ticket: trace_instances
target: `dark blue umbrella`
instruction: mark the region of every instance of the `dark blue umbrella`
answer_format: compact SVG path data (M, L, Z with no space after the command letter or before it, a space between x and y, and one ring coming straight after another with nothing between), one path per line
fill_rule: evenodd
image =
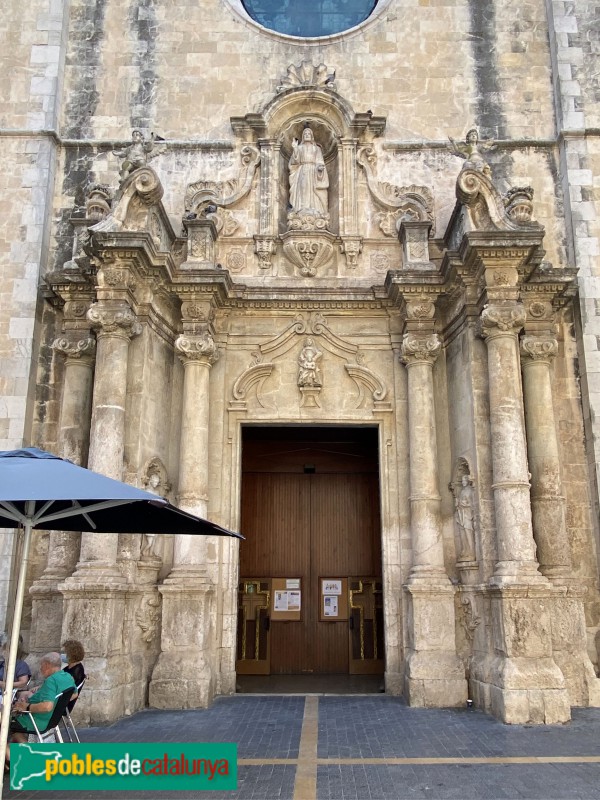
M8 710L12 692L24 593L26 568L33 529L52 529L104 533L171 533L244 537L217 525L176 508L165 499L148 492L98 474L35 447L12 451L0 451L0 527L9 528L22 527L24 533L21 559L18 576L9 655L5 673L4 708ZM0 763L4 762L10 713L3 713L0 728ZM3 775L0 771L0 794L2 790Z

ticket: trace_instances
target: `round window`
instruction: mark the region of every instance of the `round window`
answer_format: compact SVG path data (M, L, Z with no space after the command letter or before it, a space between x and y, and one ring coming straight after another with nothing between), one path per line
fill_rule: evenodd
M265 28L287 35L306 38L317 38L342 32L358 25L369 17L377 4L377 0L243 0L242 3L249 16Z

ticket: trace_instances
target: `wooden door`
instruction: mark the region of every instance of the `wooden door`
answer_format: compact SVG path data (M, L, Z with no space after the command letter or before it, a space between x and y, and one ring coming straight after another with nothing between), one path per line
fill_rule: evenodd
M322 620L319 614L319 579L369 575L381 580L381 567L377 459L371 448L330 443L284 440L268 444L250 441L245 449L242 497L242 530L247 539L240 545L240 583L257 575L274 578L301 578L302 607L299 621L269 621L270 674L325 673L348 673L351 669L352 652L349 646L349 620ZM241 641L238 635L238 654Z

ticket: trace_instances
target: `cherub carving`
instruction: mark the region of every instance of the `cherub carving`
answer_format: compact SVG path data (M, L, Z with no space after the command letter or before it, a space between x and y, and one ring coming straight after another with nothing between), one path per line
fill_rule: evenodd
M483 153L494 148L496 144L494 140L480 141L477 129L473 128L466 133L465 143L459 143L450 136L449 139L451 144L447 146L453 154L465 160L465 164L462 169L469 168L474 169L483 173L486 177L491 178L491 169L484 156Z
M166 149L166 145L155 145L156 141L165 141L152 132L149 139L145 138L143 132L139 129L132 130L132 144L121 150L112 150L113 154L123 159L119 172L121 185L130 173L146 165L150 159L159 155Z
M307 338L298 358L299 369L298 374L298 385L300 388L311 387L322 387L322 380L321 371L318 365L323 353L317 348L312 338Z

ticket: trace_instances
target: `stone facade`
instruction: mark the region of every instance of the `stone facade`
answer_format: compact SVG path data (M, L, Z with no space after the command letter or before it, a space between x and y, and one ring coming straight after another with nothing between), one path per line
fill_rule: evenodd
M0 80L0 256L3 276L0 309L0 444L4 450L34 443L108 475L166 494L185 509L239 529L242 425L370 425L378 428L387 691L422 707L474 703L508 722L565 722L572 706L600 705L598 551L600 452L600 141L597 20L592 0L544 3L381 0L371 18L351 32L317 40L295 39L264 30L249 19L238 0L163 5L152 0L33 0L27 6L8 0L1 24L10 64ZM227 540L52 533L38 535L33 554L25 631L32 654L55 648L67 634L85 642L90 680L77 711L91 721L105 722L149 704L164 708L198 707L235 688L238 543ZM289 175L307 126L322 158L320 207L290 208ZM11 535L2 537L4 581L9 575Z

